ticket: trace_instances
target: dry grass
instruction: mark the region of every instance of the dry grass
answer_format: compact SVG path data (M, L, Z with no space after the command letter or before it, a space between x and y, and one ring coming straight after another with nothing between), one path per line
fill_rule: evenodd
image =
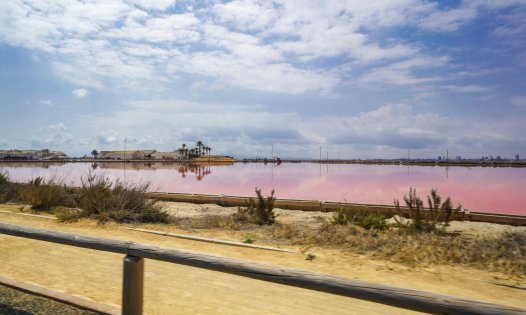
M96 176L90 173L82 181L82 187L78 188L68 187L58 177L53 177L47 180L41 177L37 177L26 183L15 183L10 181L7 173L0 171L0 202L18 201L30 204L35 211L49 211L55 213L61 222L75 221L81 218L90 218L95 219L102 223L113 221L120 223L172 223L172 217L164 210L162 205L159 201L148 198L147 194L150 190L150 183L132 183L117 181L113 182L106 178Z
M4 202L13 201L16 197L17 193L17 189L16 184L10 181L9 176L7 172L0 169L0 202Z
M119 181L112 182L106 178L88 174L87 178L82 180L82 186L79 191L78 206L81 210L78 214L82 217L94 218L102 223L110 221L114 221L120 223L133 223L137 222L150 223L169 223L172 221L170 216L163 208L160 201L148 198L146 194L150 189L150 183L127 183Z
M474 238L455 234L449 234L442 231L427 233L407 233L397 229L379 230L369 230L353 224L343 225L334 225L329 221L319 225L305 224L289 224L277 223L271 226L264 225L248 224L234 220L232 216L209 215L193 218L180 218L176 220L176 225L183 228L192 229L224 229L236 231L242 234L239 239L253 238L258 242L278 243L282 245L295 245L307 247L315 246L338 249L366 255L376 258L400 263L410 266L460 265L478 268L483 270L496 271L515 276L526 277L526 232L507 232L497 235Z
M54 177L46 180L41 177L37 177L26 183L17 185L17 192L18 200L29 203L35 211L48 211L57 206L72 207L76 206L75 193L75 189L66 187L66 186L61 179Z
M305 226L285 225L278 225L270 231L271 238L291 244L340 248L362 254L367 254L373 257L401 263L411 266L426 266L439 264L446 265L465 265L487 270L522 276L526 276L526 232L505 232L499 235L470 238L452 234L442 233L427 233L413 234L401 233L397 230L377 231L369 231L353 225L343 226L325 224L318 228L309 228Z

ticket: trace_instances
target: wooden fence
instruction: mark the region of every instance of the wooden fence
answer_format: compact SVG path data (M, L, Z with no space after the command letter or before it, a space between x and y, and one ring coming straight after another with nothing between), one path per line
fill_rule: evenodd
M526 310L522 309L475 301L437 294L354 280L336 276L277 267L208 254L119 240L92 237L0 223L0 233L8 235L103 251L125 254L124 262L122 300L122 314L142 314L143 305L144 259L152 259L233 274L250 278L355 298L361 299L407 309L434 314L522 314L526 315Z

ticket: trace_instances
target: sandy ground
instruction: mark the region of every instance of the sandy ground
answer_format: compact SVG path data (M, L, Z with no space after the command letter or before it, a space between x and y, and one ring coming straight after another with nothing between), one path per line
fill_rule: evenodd
M310 250L317 256L313 261L305 260L305 254L274 252L199 242L124 230L114 223L99 227L95 222L85 220L75 223L60 223L53 220L0 213L0 222L100 237L126 240L203 252L263 263L342 276L355 279L450 295L482 301L525 308L524 290L496 285L490 282L517 283L518 279L510 279L502 274L461 267L441 266L430 268L413 268L384 261L378 261L342 250L315 248ZM205 270L146 259L145 284L145 313L150 314L377 314L411 314L412 312L365 301L291 287ZM0 274L13 279L34 283L54 289L83 296L100 302L119 305L122 281L122 255L0 235ZM188 216L223 213L236 210L212 205L201 205L172 203L167 207L178 216ZM279 210L281 221L310 222L315 223L330 215L325 213ZM494 232L521 228L460 222L454 224L451 228L479 234L482 230ZM199 231L197 235L235 241L242 241L242 231ZM192 233L172 226L143 225L139 227L185 234ZM0 205L0 210L18 212L21 206L9 205ZM272 243L257 243L261 245L280 246ZM299 247L289 246L287 248L299 250Z

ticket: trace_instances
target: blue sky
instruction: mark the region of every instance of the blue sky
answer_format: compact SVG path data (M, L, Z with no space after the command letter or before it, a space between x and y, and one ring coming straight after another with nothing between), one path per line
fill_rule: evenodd
M241 156L270 155L271 151L283 157L318 157L320 147L332 157L352 158L405 157L435 157L449 151L450 156L478 157L492 155L526 157L526 0L487 1L477 0L455 1L389 0L367 1L185 1L162 0L78 1L72 0L26 1L5 0L0 2L0 148L49 148L77 156L88 154L94 148L101 150L123 148L125 137L129 148L170 150L202 140L219 153Z

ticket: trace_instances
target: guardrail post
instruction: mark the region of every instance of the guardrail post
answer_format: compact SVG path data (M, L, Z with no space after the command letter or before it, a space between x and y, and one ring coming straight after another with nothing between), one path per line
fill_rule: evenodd
M129 315L142 315L143 307L144 260L144 258L130 255L127 255L124 259L123 278L122 301L122 314Z

